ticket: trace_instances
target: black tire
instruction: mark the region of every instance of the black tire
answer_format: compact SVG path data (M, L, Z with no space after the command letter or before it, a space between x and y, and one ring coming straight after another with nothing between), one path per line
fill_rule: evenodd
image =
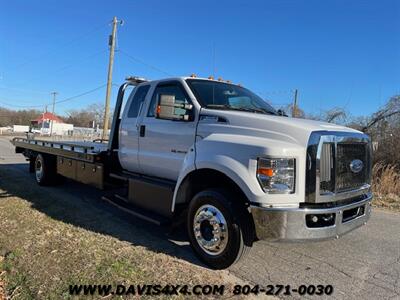
M37 183L42 186L48 186L53 185L57 183L58 175L56 169L56 158L48 155L40 154L39 153L36 157L34 167L35 178Z
M31 156L29 162L29 173L35 173L35 163L36 157Z
M191 245L194 251L203 262L214 269L223 269L228 267L237 262L248 254L254 240L254 227L247 211L242 204L225 190L217 189L208 189L196 194L190 203L187 216L187 229ZM199 211L207 210L209 206L217 208L220 213L222 213L227 225L227 240L222 252L218 253L219 250L213 250L217 253L208 253L210 249L205 249L200 244L195 235L195 230L194 225L196 216L199 216Z

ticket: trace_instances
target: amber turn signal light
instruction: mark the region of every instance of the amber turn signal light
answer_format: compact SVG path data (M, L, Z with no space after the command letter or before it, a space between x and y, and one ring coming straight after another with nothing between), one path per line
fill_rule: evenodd
M257 171L258 174L264 175L270 177L274 176L273 175L273 169L271 168L259 168Z

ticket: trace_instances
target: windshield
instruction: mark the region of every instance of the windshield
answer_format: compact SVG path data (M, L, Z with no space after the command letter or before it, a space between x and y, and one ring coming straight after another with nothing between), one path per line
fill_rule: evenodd
M245 88L236 85L210 80L187 79L188 84L192 90L202 107L213 109L219 109L236 110L277 115L275 109L258 96Z

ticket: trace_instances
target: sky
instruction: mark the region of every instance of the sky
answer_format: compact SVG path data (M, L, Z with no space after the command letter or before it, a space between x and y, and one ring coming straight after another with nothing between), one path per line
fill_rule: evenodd
M102 1L62 0L56 1L0 0L0 106L15 109L34 107L41 110L52 101L51 92L57 91L56 114L65 115L70 109L81 109L93 103L105 103L108 60L108 37L111 31L110 23L114 15L125 22L118 28L113 80L112 105L115 101L118 87L129 74L154 79L176 76L188 76L193 73L202 77L213 75L244 85L277 107L293 102L293 90L298 89L299 106L307 112L318 115L333 107L343 107L354 116L368 115L375 111L392 96L400 93L400 1L392 0L317 1L313 0L239 1L176 1L148 0Z

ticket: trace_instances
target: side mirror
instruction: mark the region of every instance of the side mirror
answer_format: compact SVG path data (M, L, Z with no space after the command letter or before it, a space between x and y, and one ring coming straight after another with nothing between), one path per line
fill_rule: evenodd
M283 116L288 117L288 116L285 112L284 110L280 109L279 108L277 112L279 116Z
M192 116L191 112L193 108L193 105L181 102L182 101L176 101L175 95L160 94L158 104L156 110L156 118L162 119L173 120L190 121Z

